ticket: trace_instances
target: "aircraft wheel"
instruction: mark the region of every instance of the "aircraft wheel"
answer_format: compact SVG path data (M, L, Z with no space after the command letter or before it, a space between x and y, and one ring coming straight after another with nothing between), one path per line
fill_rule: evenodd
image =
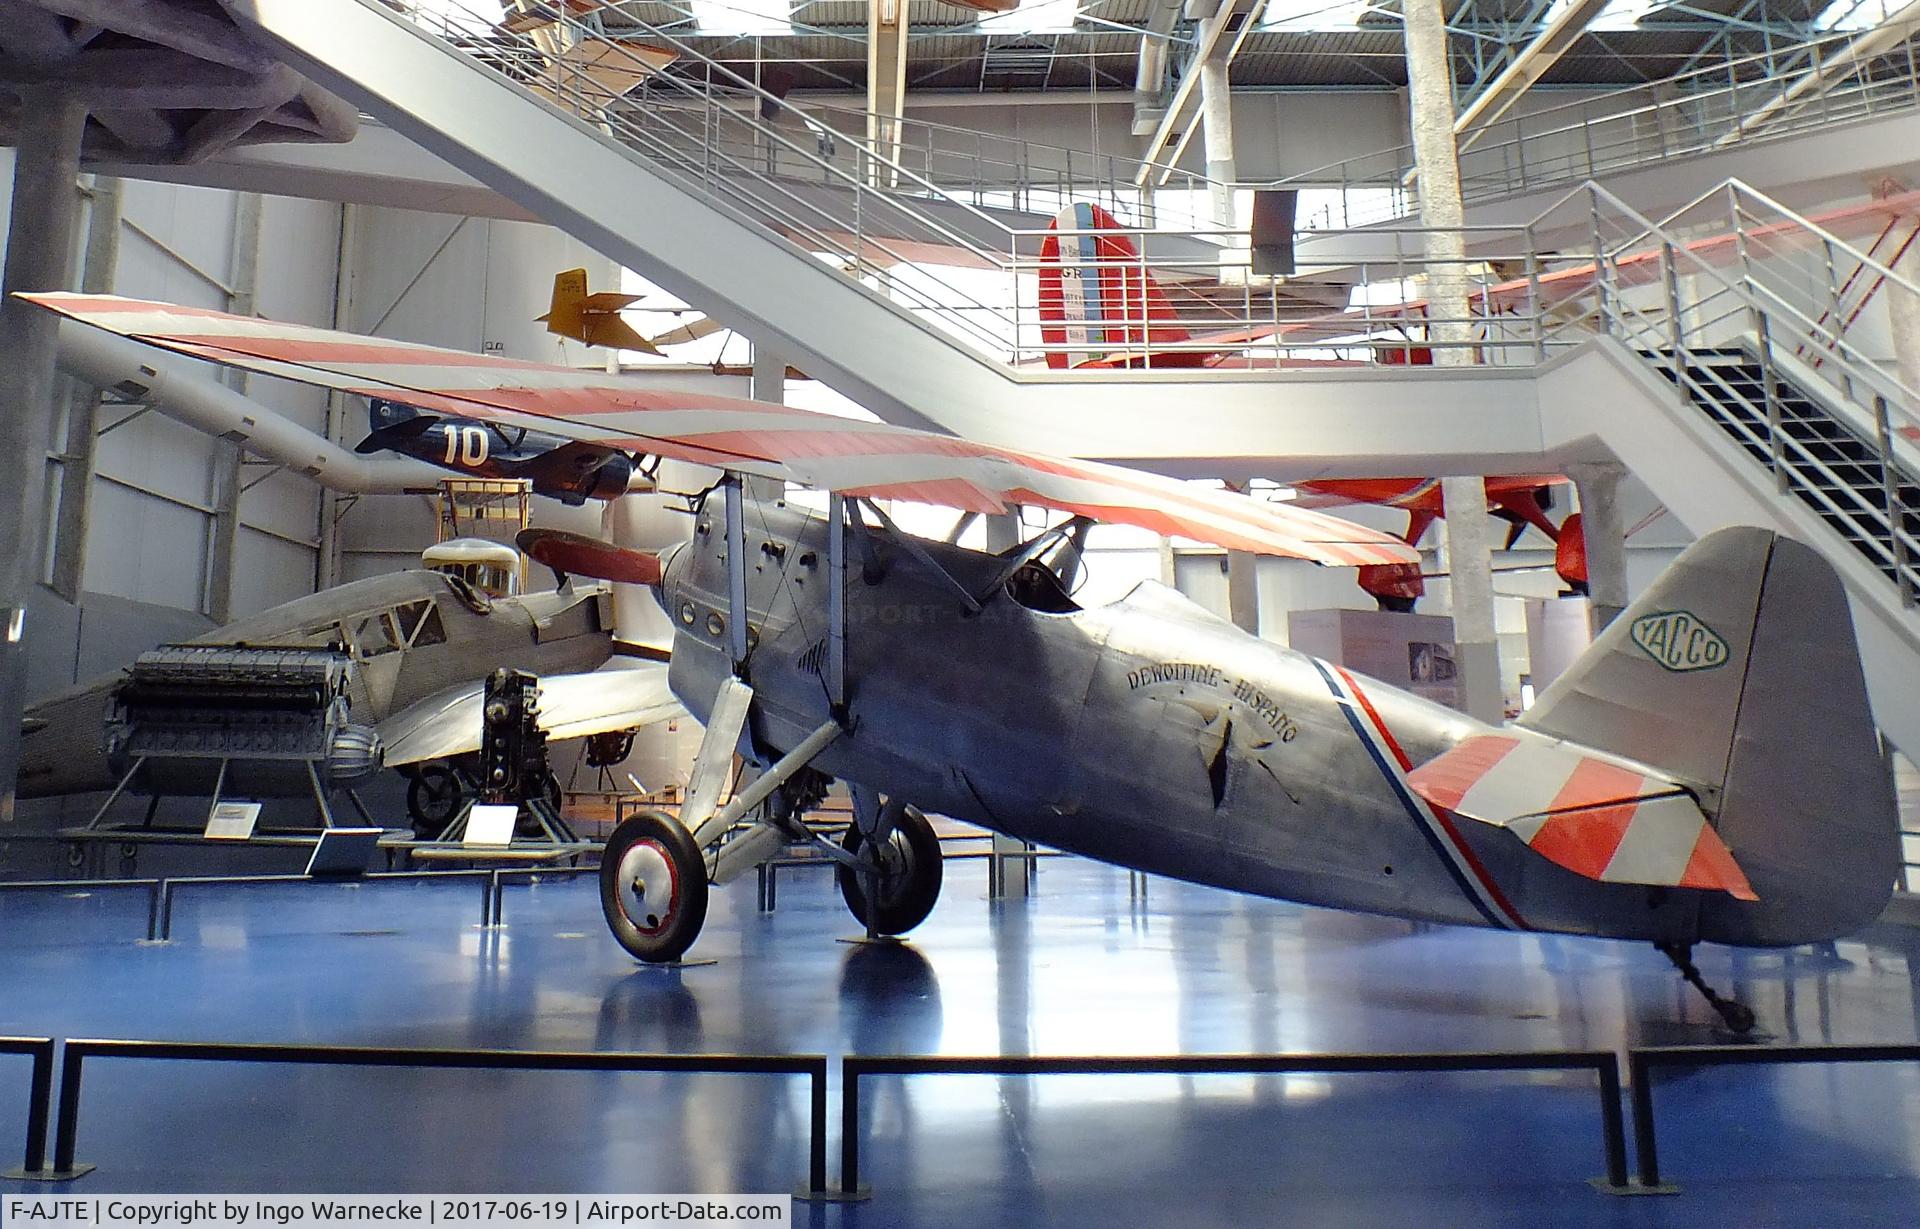
M456 770L449 763L434 761L423 764L411 775L407 790L407 806L416 837L425 840L436 839L452 819L464 796L464 787Z
M709 889L704 858L692 835L677 821L658 812L641 811L617 826L602 855L600 873L602 909L615 939L634 957L651 964L676 961L697 938L707 914Z
M926 919L937 901L943 878L943 860L939 842L930 822L918 808L892 800L886 804L893 820L892 834L880 858L883 870L879 878L877 908L873 921L874 932L886 935L904 934ZM863 925L869 922L866 877L843 865L837 868L838 886L849 909ZM843 849L858 854L867 840L857 825L849 825L842 840Z

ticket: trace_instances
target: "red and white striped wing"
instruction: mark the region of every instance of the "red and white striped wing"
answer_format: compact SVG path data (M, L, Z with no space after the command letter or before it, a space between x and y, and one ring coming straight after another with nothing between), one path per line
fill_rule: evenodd
M1454 813L1508 829L1540 855L1585 877L1606 882L1717 889L1743 900L1757 899L1742 869L1690 795L1678 785L1636 767L1537 736L1512 732L1473 736L1411 773L1407 783L1423 798Z
M1319 513L1191 485L1121 467L994 447L947 436L752 401L649 389L601 372L552 366L113 296L48 293L21 296L67 317L180 354L356 394L398 399L424 408L546 430L575 440L621 447L855 495L930 503L983 513L1003 512L1008 503L1037 505L1222 546L1343 566L1416 561L1417 554L1394 537Z

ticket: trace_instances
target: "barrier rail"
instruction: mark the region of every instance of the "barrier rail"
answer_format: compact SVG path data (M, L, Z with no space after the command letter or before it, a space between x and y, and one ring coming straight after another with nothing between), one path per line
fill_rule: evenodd
M1626 1052L1638 1167L1633 1179L1628 1178L1619 1057L1608 1051L1457 1052L1367 1054L1092 1056L846 1056L842 1061L842 1157L839 1189L829 1188L826 1177L827 1059L822 1055L658 1054L365 1047L264 1043L211 1043L78 1039L66 1042L62 1062L52 1166L47 1165L46 1140L52 1105L55 1040L41 1037L0 1037L0 1055L24 1055L33 1059L23 1167L0 1175L10 1179L69 1180L94 1168L75 1162L84 1062L93 1058L409 1068L671 1073L805 1075L810 1084L808 1197L846 1197L860 1194L860 1080L875 1075L978 1075L1311 1074L1591 1070L1598 1079L1606 1173L1593 1184L1609 1194L1672 1193L1678 1188L1663 1183L1657 1153L1653 1075L1660 1068L1853 1062L1920 1062L1920 1043L1780 1047L1744 1046L1641 1047Z
M53 1038L0 1036L0 1054L26 1056L32 1058L23 1168L0 1175L12 1179L32 1178L43 1170L54 1059L54 1042Z
M57 1173L72 1173L76 1151L83 1066L88 1057L167 1061L191 1061L437 1069L534 1070L661 1073L805 1075L810 1087L809 1172L804 1194L829 1196L826 1175L827 1061L825 1055L670 1054L627 1052L555 1052L465 1049L418 1049L261 1043L203 1043L76 1039L67 1041L63 1052L53 1168Z
M320 878L288 873L249 875L198 876L145 879L64 880L0 882L0 891L31 890L92 890L102 888L144 887L149 893L146 938L150 943L170 941L174 899L181 887L261 885L283 883L318 884L355 884L372 882L480 879L482 888L481 927L504 925L504 889L509 878L523 878L532 881L544 876L572 876L598 873L598 867L563 867L543 866L373 872L354 877ZM485 857L484 852L476 851L476 857Z
M495 878L501 871L493 868L447 870L380 872L340 878L316 878L298 874L282 874L199 876L163 879L159 881L157 913L149 928L148 941L170 941L173 903L177 889L184 887L258 885L282 883L329 884L333 885L404 880L417 881L456 878L479 878L482 886L481 926L495 924Z
M1374 1073L1534 1070L1592 1070L1598 1079L1606 1163L1605 1190L1629 1191L1617 1055L1606 1051L1546 1051L1523 1053L1462 1052L1458 1053L1271 1055L1245 1054L1143 1056L847 1056L842 1063L842 1136L841 1195L859 1195L860 1102L858 1081L867 1075L961 1074L990 1075L1103 1074L1223 1074Z
M1627 1063L1631 1087L1639 1186L1646 1188L1676 1190L1663 1186L1658 1162L1651 1073L1657 1068L1855 1062L1920 1061L1920 1044L1858 1044L1814 1046L1775 1047L1734 1045L1649 1047L1628 1050Z
M36 880L0 882L0 891L51 890L73 891L112 888L141 887L148 891L148 938L152 938L158 924L162 880L155 878L131 878L96 880Z

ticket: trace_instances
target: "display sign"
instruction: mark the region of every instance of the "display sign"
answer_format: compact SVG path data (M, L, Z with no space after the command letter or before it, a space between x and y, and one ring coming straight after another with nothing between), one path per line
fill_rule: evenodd
M513 804L476 804L471 808L462 844L466 846L486 846L497 847L510 845L520 810Z
M1290 647L1459 710L1463 704L1456 666L1452 621L1446 617L1411 613L1342 609L1290 611L1288 624Z
M221 801L211 808L203 833L205 839L245 841L252 836L263 804L249 801Z

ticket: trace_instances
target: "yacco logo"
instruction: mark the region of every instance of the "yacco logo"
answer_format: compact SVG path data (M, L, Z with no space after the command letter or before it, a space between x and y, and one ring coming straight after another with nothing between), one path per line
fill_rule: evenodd
M1712 669L1724 665L1730 656L1729 646L1721 636L1691 613L1684 611L1668 611L1646 615L1635 620L1630 628L1633 642L1665 668L1678 672Z

